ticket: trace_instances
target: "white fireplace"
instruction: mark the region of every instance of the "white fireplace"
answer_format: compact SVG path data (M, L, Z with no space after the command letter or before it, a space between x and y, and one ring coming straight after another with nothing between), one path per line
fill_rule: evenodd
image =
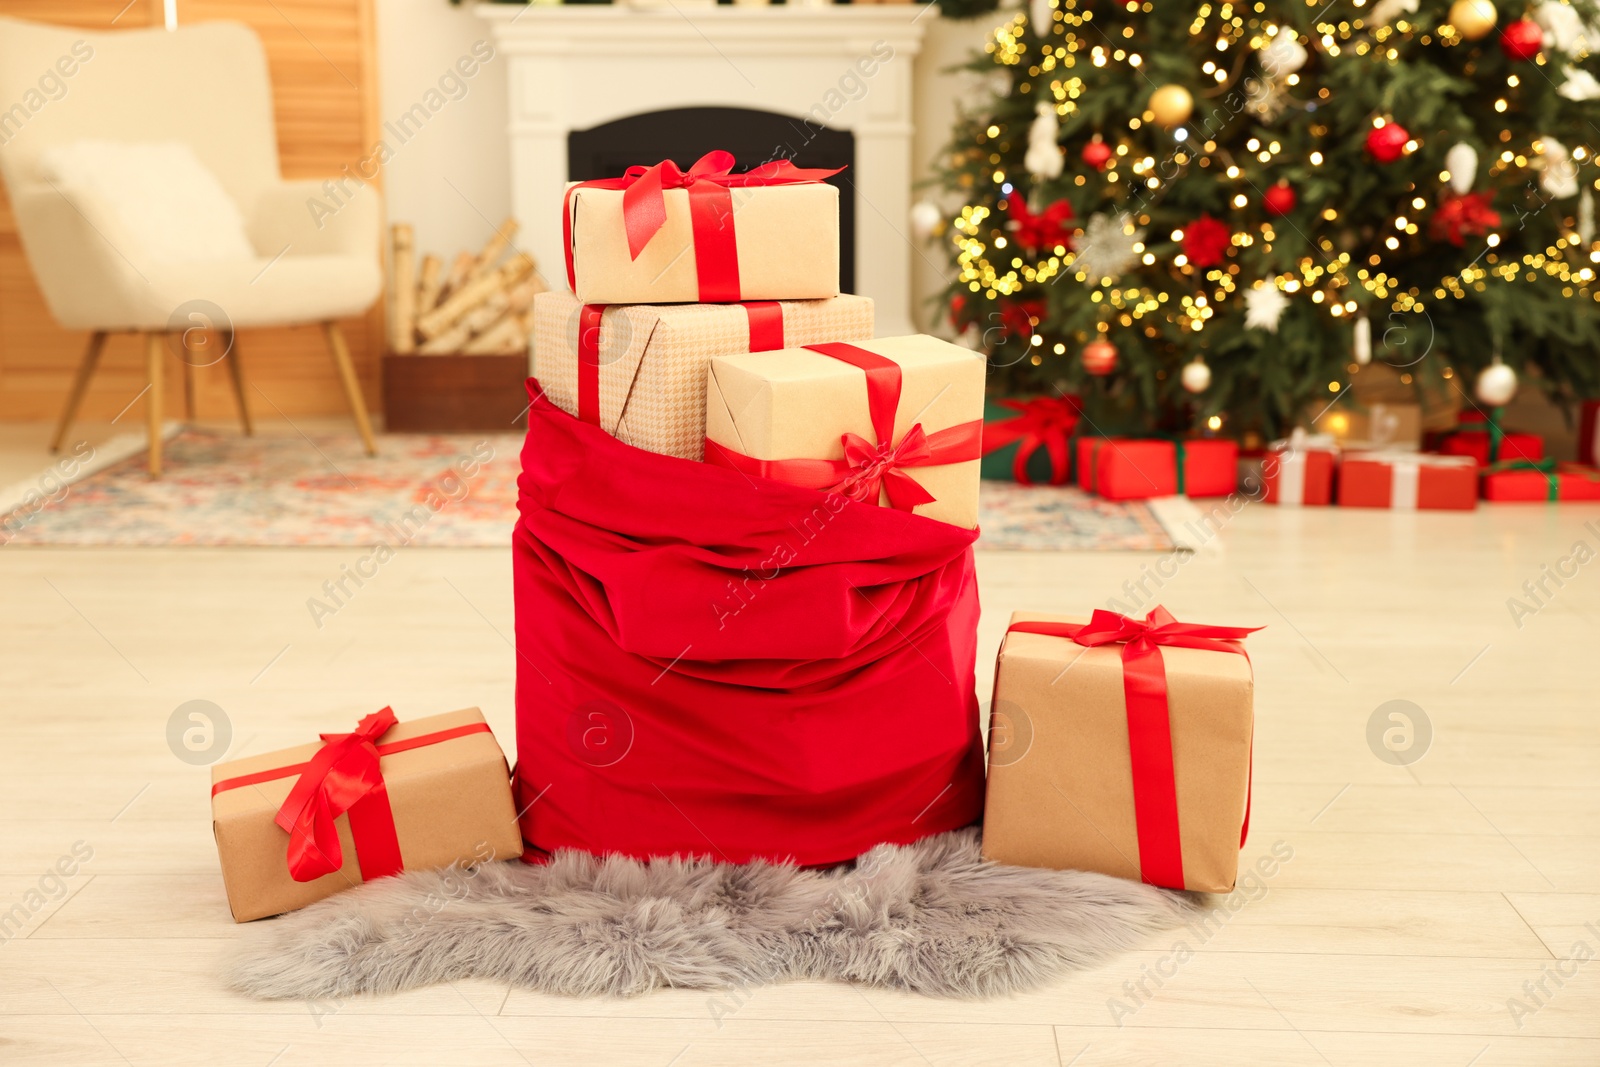
M569 174L568 133L644 113L688 107L738 107L771 112L853 134L855 164L848 173L855 203L855 291L875 299L879 335L914 333L911 301L912 72L923 33L923 5L797 6L696 6L681 3L660 7L596 5L530 6L479 4L474 10L491 25L497 51L508 66L512 207L525 235L517 243L536 256L542 273L555 286L564 281L559 204Z

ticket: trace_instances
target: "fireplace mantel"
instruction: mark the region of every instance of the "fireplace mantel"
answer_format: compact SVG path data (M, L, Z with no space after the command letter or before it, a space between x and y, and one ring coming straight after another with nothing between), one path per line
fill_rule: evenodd
M674 107L729 106L766 110L850 131L855 138L856 290L876 300L879 334L912 333L909 216L911 198L912 72L926 20L922 5L639 7L604 5L524 6L483 3L474 11L490 24L497 50L509 67L512 208L546 279L559 286L562 267L559 205L568 174L567 134L625 117Z

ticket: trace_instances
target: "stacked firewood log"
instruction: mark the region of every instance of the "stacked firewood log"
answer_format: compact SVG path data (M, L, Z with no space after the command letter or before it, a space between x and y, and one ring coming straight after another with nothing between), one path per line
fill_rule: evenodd
M394 224L392 230L391 349L397 354L435 355L516 353L527 350L533 319L533 296L545 289L531 256L519 253L503 259L517 230L517 222L507 218L479 252L462 251L446 271L441 257L430 254L417 261L411 224Z

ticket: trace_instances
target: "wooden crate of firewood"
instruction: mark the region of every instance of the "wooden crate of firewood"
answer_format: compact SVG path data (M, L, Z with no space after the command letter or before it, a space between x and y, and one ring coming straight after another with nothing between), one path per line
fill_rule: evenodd
M514 251L512 243L518 224L508 219L478 252L461 252L447 270L440 257L429 254L417 261L413 228L406 223L392 226L392 288L390 296L390 354L383 359L383 389L387 429L405 432L509 429L527 405L523 383L527 375L533 296L545 289L531 257Z

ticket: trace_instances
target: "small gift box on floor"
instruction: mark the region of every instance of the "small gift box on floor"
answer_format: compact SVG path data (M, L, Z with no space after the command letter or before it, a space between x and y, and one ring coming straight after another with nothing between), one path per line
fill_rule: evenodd
M848 343L818 344L782 351L718 357L711 361L707 385L705 462L809 488L838 493L866 503L879 503L969 529L977 525L985 363L975 352L929 336L918 335Z
M1600 468L1568 463L1556 464L1551 461L1506 460L1491 466L1482 472L1482 496L1485 501L1496 503L1575 501L1600 501Z
M522 846L505 757L477 708L398 723L391 708L363 717L353 734L322 734L323 742L214 765L212 795L214 829L229 906L238 923L298 909L361 882L409 869L442 868L521 856Z
M1141 620L1098 609L1090 619L1015 612L998 657L990 729L990 759L983 833L984 858L1020 866L1090 870L1176 889L1226 893L1233 888L1248 822L1253 722L1253 675L1240 640L1255 629L1180 623L1159 606Z
M1262 466L1263 498L1264 502L1286 506L1318 506L1331 504L1338 448L1331 435L1309 434L1297 427L1289 438L1273 442L1269 447Z
M1078 483L1084 490L1110 500L1133 500L1175 495L1194 497L1226 496L1237 488L1238 445L1233 440L1215 439L1174 440L1162 438L1107 437L1081 437L1077 439Z
M1405 452L1354 452L1345 454L1340 465L1338 499L1341 506L1402 509L1452 509L1469 510L1476 507L1478 495L1478 465L1471 457Z
M1025 399L993 399L986 401L984 411L982 477L999 480L1010 479L1024 485L1042 484L1065 485L1069 479L1071 467L1071 440L1080 422L1082 406L1080 398L1070 395L1050 395Z
M873 300L846 294L822 300L708 304L598 306L581 304L571 293L543 293L534 300L534 371L549 398L559 407L630 444L654 452L700 461L704 450L707 364L715 355L778 349L817 342L864 340L873 336Z
M1471 456L1481 467L1503 461L1541 461L1544 457L1544 442L1538 435L1519 432L1506 432L1499 428L1497 419L1470 418L1464 418L1460 428L1441 435L1434 450L1445 455Z
M838 171L798 168L784 159L766 163L746 173L733 174L734 156L714 150L683 172L671 161L630 168L624 177L575 183L569 187L563 204L568 284L582 303L657 303L819 299L839 294L839 190L824 181Z

